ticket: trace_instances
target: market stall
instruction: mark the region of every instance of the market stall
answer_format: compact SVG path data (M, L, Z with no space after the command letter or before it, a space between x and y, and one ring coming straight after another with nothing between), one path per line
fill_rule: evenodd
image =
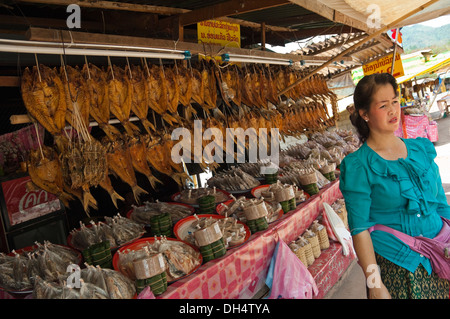
M198 266L188 275L171 283L165 292L156 297L165 299L170 298L205 299L216 298L252 298L260 290L264 288L268 269L272 255L278 240L290 243L304 233L323 212L323 202L332 204L342 197L339 190L339 184L337 180L324 187L321 191L304 202L298 205L296 209L289 212L270 225L268 229L254 234L244 243L227 251L224 256ZM350 264L355 257L351 255L344 256L341 245L336 242L331 241L329 247L323 250L321 254L308 268L316 283L319 291L315 298L322 298L330 290ZM2 290L2 298L31 297L31 290L27 293L8 293ZM132 247L132 243L124 246L124 250ZM146 237L151 241L155 237Z
M440 112L435 118L441 118L446 112L446 108L441 106L440 98L445 97L445 76L443 76L448 69L448 64L450 63L450 59L444 55L438 55L431 61L421 61L426 59L421 58L414 69L407 74L397 79L400 87L402 110L402 115L399 127L396 133L397 136L407 138L424 137L435 143L438 139L438 134L437 123L431 117L431 113ZM431 109L436 101L439 109ZM435 77L437 73L438 75L435 79L430 76ZM438 95L442 97L437 99ZM416 77L423 77L418 79Z
M388 23L375 33L361 35L344 49L329 56L281 55L264 49L266 43L276 43L275 33L281 32L283 40L296 40L318 34L366 30L362 23L346 25L322 18L312 7L279 0L242 3L237 1L219 2L200 6L192 4L185 9L128 3L83 3L102 13L103 22L99 23L95 14L87 14L82 28L70 28L67 20L57 19L57 9L66 1L36 6L41 1L27 0L24 12L46 16L52 11L54 25L64 24L69 30L48 29L37 15L27 27L26 41L21 37L0 39L3 63L20 70L15 77L0 77L3 87L13 87L11 100L20 101L20 108L12 108L10 123L36 131L37 143L24 157L27 192L40 189L65 210L70 231L62 244L49 243L45 235L39 243L36 238L9 245L0 256L2 275L0 285L2 298L118 298L251 298L264 288L268 270L277 242L284 241L311 275L318 288L315 298L323 298L355 258L339 243L328 238L333 232L323 212L325 204L334 204L340 200L338 168L343 157L356 149L359 142L350 132L332 131L337 119L337 96L328 87L329 67L334 60L352 60L346 55L370 40L391 43L380 35L392 26ZM306 136L306 143L286 143L279 157L269 157L267 151L277 154L280 141L291 141ZM197 184L193 171L212 173L204 188ZM295 27L298 14L311 20L314 28ZM318 242L320 228L329 244L321 248ZM126 20L102 9L126 11ZM12 171L23 168L18 160L11 164L2 158ZM255 34L260 37L262 50L253 50ZM265 149L266 154L257 160L254 149ZM226 17L226 21L208 20L214 12L213 18ZM261 15L274 23L258 22ZM153 35L164 38L149 38L148 30L155 30ZM411 16L421 10L415 9L403 17ZM322 20L319 28L314 26L316 19ZM240 130L246 132L242 138L235 132ZM208 43L209 38L225 41ZM18 54L23 59L17 67ZM287 27L282 20L290 18ZM2 206L2 217L8 215Z
M335 181L309 200L301 204L297 208L270 225L267 230L256 233L245 243L240 246L228 251L224 257L210 262L201 266L195 273L170 285L167 290L160 298L198 298L202 299L217 298L252 298L258 291L264 287L268 269L277 241L282 240L289 243L296 239L308 229L314 221L323 212L323 202L331 204L342 197L339 190L339 182ZM339 243L333 242L329 248L308 268L314 278L319 289L319 293L315 298L322 298L337 281L353 259L351 256L344 256Z

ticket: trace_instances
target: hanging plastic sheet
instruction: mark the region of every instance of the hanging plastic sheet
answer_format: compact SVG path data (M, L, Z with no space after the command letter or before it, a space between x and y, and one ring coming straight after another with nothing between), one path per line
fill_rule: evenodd
M313 297L318 295L318 289L313 277L307 268L291 250L283 240L278 240L278 242L271 260L271 262L266 280L266 285L270 288L269 299L312 299Z

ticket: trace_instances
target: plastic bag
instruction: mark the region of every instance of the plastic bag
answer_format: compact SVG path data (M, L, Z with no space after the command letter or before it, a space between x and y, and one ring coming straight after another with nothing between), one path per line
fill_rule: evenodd
M149 286L146 286L143 291L139 293L137 299L156 299L154 295Z
M266 280L266 284L270 289L268 299L312 299L313 297L318 295L318 289L314 279L306 267L292 251L284 241L280 240L279 239L273 255Z
M340 242L343 248L343 255L345 256L349 255L355 258L356 254L354 249L353 244L351 233L346 229L344 224L337 214L329 204L324 202L323 205L325 209L323 216L324 216L324 223L327 228L327 233L330 235L329 231L329 227L331 228L333 236L329 236L331 239L336 240Z

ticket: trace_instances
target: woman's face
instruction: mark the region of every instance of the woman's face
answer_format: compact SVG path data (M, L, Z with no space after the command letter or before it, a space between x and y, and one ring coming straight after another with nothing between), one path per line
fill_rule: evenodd
M398 97L391 84L387 84L383 85L379 85L372 97L372 102L368 112L360 111L360 114L364 120L366 120L371 132L386 133L392 133L396 131L398 127L400 119L400 105Z

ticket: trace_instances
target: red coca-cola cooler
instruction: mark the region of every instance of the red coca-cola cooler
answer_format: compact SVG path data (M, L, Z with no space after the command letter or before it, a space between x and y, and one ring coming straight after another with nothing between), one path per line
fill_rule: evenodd
M0 230L0 250L4 252L9 252L13 249L18 249L32 245L37 241L40 242L47 240L55 244L61 244L65 245L68 231L68 226L65 208L59 199L55 196L43 190L37 190L29 191L26 186L27 182L31 180L27 172L4 178L0 178L1 221Z

